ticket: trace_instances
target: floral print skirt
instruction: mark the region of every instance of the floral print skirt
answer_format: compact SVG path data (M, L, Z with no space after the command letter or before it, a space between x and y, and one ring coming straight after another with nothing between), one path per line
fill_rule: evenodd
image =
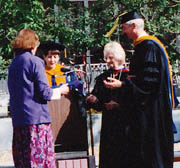
M55 161L54 145L53 141L53 137L52 133L51 124L39 124L37 125L32 125L21 127L14 127L13 130L13 155L14 163L16 168L56 168Z

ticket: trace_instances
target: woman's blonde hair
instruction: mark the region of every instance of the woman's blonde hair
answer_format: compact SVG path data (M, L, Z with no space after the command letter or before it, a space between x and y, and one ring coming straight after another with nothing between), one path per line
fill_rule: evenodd
M29 29L22 29L15 38L12 42L12 47L14 50L18 49L27 50L31 50L35 48L39 43L39 38L38 36L33 30Z
M104 47L104 52L103 50L104 54L104 60L106 60L106 56L108 53L112 53L116 59L117 60L121 63L119 64L124 64L125 62L125 56L126 58L125 52L120 43L114 41L107 43Z

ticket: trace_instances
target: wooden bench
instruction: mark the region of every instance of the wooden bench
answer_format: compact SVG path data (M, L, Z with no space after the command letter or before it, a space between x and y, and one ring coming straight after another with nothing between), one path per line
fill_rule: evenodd
M86 151L82 152L84 151L81 151L77 152L66 152L56 153L56 162L57 168L73 168L71 167L76 168L96 168L95 161L95 157L93 156L88 156Z

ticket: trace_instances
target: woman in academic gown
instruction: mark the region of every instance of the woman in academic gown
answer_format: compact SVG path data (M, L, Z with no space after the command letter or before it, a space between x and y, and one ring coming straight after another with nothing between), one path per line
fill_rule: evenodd
M111 42L106 44L104 48L104 59L109 67L109 69L100 75L96 78L96 82L93 90L87 100L90 106L97 110L102 111L102 124L100 140L100 163L99 168L111 168L124 166L126 162L127 153L126 155L127 142L128 118L128 113L126 112L126 108L127 104L124 100L125 96L122 89L110 89L105 87L104 82L108 77L112 77L120 80L125 79L128 73L128 69L126 69L123 65L125 62L125 53L123 49L119 43L115 42Z

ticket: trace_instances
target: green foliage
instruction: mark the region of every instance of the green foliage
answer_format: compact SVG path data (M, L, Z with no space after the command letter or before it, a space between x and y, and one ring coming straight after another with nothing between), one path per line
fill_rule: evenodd
M98 0L90 5L92 6L88 9L81 6L82 2L76 3L75 2L71 3L67 0L53 0L49 1L43 0L26 0L22 1L18 0L7 0L5 1L0 1L0 39L1 37L0 46L0 65L1 67L0 78L6 76L7 68L9 63L13 57L11 53L11 42L19 31L24 28L32 28L40 37L41 41L49 40L54 41L58 41L66 46L68 53L68 57L72 57L73 53L77 54L81 52L85 53L89 49L93 49L102 47L110 40L116 40L121 42L125 48L130 49L132 48L132 42L127 40L122 34L120 25L110 38L105 38L105 34L111 29L117 16L125 11L136 10L142 14L146 20L146 28L149 33L158 37L166 46L172 63L177 59L180 59L177 51L176 40L180 30L180 2L177 0L123 0ZM4 72L3 68L6 69Z
M0 37L1 39L0 44L1 48L0 50L0 54L4 59L8 59L12 57L10 55L11 51L11 42L19 31L24 28L30 28L34 30L35 31L41 31L43 26L43 20L44 14L43 16L44 10L42 4L37 1L22 1L8 0L6 1L1 1L0 6L1 13L0 14Z
M0 80L1 78L6 79L7 78L8 70L9 63L10 63L8 59L8 61L2 58L2 56L0 56Z

